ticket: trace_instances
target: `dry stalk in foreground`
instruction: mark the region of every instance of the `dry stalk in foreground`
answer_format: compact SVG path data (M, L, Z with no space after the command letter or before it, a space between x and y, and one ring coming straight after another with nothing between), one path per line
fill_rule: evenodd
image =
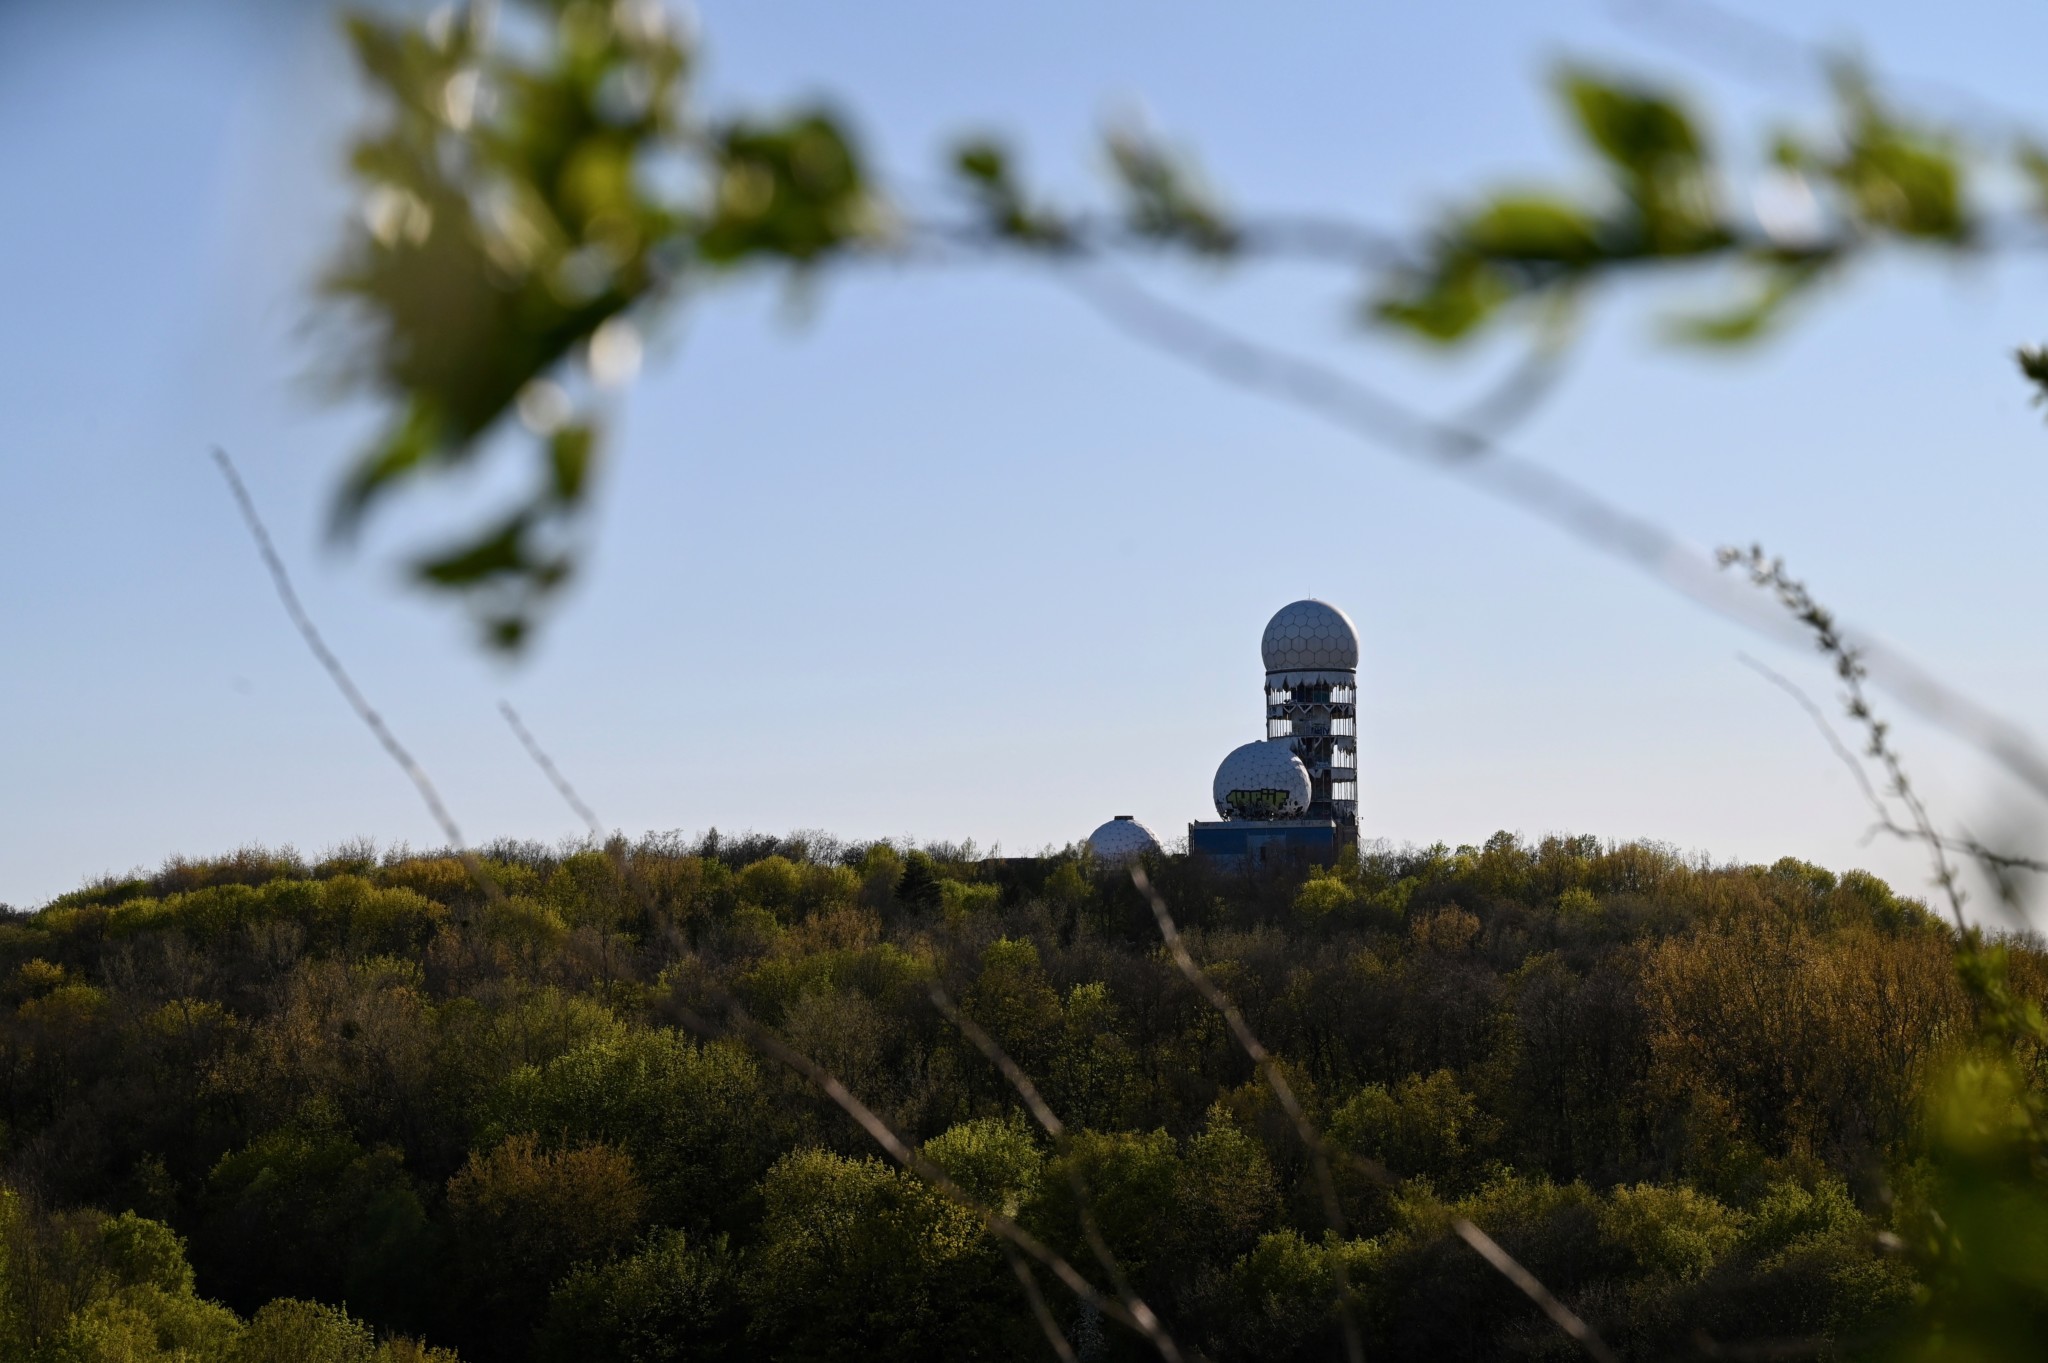
M1746 653L1737 653L1738 660L1785 693L1808 715L1838 760L1846 767L1875 815L1869 837L1880 833L1903 841L1929 843L1944 850L1968 856L1990 872L2024 871L2039 874L2048 873L2048 862L2040 858L1998 851L1974 838L1929 833L1898 823L1857 757L1838 736L1824 711L1798 684Z
M1062 1363L1074 1363L1073 1351L1058 1327L1031 1270L1018 1253L1018 1245L995 1224L1002 1219L973 1199L917 1154L889 1125L852 1095L836 1077L759 1027L730 996L719 990L717 996L747 1040L805 1076L848 1114L898 1162L930 1179L985 1221L1018 1279L1039 1326ZM1078 1169L1070 1169L1081 1221L1089 1245L1113 1282L1127 1317L1105 1311L1143 1334L1168 1363L1182 1363L1178 1348L1146 1303L1131 1288L1093 1219L1088 1191ZM1028 1078L975 1023L959 1014L937 983L932 988L934 1002L1003 1072L1056 1143L1063 1139L1064 1128ZM529 756L596 837L603 827L591 808L583 802L509 702L500 701L500 711ZM685 1008L685 1020L704 1035L717 1035L702 1018ZM623 878L627 874L623 845L615 842L615 861ZM1074 1285L1055 1266L1054 1271L1070 1288Z
M1202 997L1223 1016L1235 1040L1253 1062L1274 1093L1310 1155L1328 1226L1341 1240L1347 1237L1347 1228L1323 1140L1306 1115L1284 1074L1251 1030L1240 1012L1195 965L1181 938L1167 905L1151 884L1142 867L1134 864L1131 873L1133 882L1148 901L1169 952L1182 973ZM1331 1258L1347 1355L1351 1363L1363 1363L1363 1340L1350 1304L1349 1275L1341 1252Z
M997 1067L1059 1151L1068 1149L1066 1127L1045 1101L1032 1080L981 1026L960 1012L936 980L929 991L935 1006ZM1133 1318L1144 1323L1146 1336L1164 1354L1174 1346L1149 1307L1131 1286L1116 1257L1101 1234L1093 1210L1093 1197L1077 1162L1067 1162L1069 1184L1075 1199L1077 1218L1085 1241Z
M1263 1075L1309 1153L1322 1193L1331 1229L1341 1238L1345 1235L1344 1220L1328 1158L1327 1145L1308 1118L1280 1067L1249 1027L1240 1011L1201 970L1189 953L1169 909L1140 866L1132 866L1133 883L1148 900L1166 946L1184 977L1224 1018L1234 1038ZM1555 1297L1543 1284L1493 1239L1467 1219L1459 1218L1452 1224L1458 1235L1544 1312L1546 1316L1599 1363L1619 1362L1592 1327ZM1362 1342L1349 1302L1349 1282L1341 1254L1332 1259L1349 1357L1356 1363L1363 1358ZM1352 1161L1382 1182L1392 1182L1386 1170L1365 1160Z
M1045 1266L1068 1290L1102 1314L1149 1338L1166 1363L1185 1363L1174 1341L1153 1320L1151 1330L1120 1301L1097 1290L1066 1259L1009 1218L983 1205L900 1135L887 1121L854 1096L836 1076L756 1023L736 1001L727 994L718 1000L725 1007L733 1029L759 1050L801 1074L853 1120L897 1163L919 1176L980 1219L989 1233ZM723 1034L694 1011L678 1004L678 1012L690 1029L708 1037ZM1052 1323L1049 1312L1039 1317L1042 1328ZM1054 1349L1061 1351L1066 1344L1062 1337Z
M469 847L424 768L401 743L324 640L299 600L287 569L233 461L223 448L216 447L212 452L291 623L359 720L365 725L386 753L410 780L454 852L473 879L494 902L503 902L503 891Z
M1231 386L1309 413L1368 443L1466 478L1471 484L1667 586L1733 623L1781 643L1796 644L1804 638L1795 625L1717 586L1715 563L1662 526L1554 470L1513 453L1484 421L1441 421L1373 388L1343 370L1236 334L1105 269L1057 276L1077 297L1123 334ZM1936 678L1913 660L1863 634L1846 629L1869 676L1910 709L1986 754L2043 799L2048 801L2048 757L2023 729Z
M564 801L586 826L594 839L601 843L606 840L606 830L592 809L579 795L524 723L520 715L509 702L501 699L499 705L500 712L526 752Z
M1061 1363L1078 1363L1076 1356L1061 1331L1030 1268L1016 1250L1006 1242L998 1241L1005 1258L1017 1278L1031 1308L1036 1322Z
M1926 845L1934 877L1948 904L1958 933L1968 933L1963 910L1964 897L1945 843L1889 739L1889 724L1877 716L1864 686L1870 672L1863 649L1847 638L1830 610L1819 603L1801 581L1790 576L1782 559L1767 556L1761 545L1746 548L1724 547L1716 555L1722 568L1740 566L1753 585L1774 595L1787 613L1808 633L1815 647L1830 660L1843 687L1844 712L1866 732L1866 754L1877 763L1888 779L1891 795L1899 800L1911 818L1914 834Z
M1118 1291L1115 1300L1096 1289L1064 1258L1008 1218L982 1205L849 1091L837 1077L754 1022L737 1001L717 990L735 1028L752 1046L800 1073L853 1119L893 1159L978 1216L999 1243L1051 1348L1064 1363L1075 1359L1020 1251L1044 1264L1077 1298L1146 1337L1166 1363L1185 1363L1178 1346L1128 1282L1092 1217L1090 1195L1077 1169L1071 1171L1083 1235ZM1224 1018L1234 1038L1263 1075L1310 1154L1330 1227L1341 1240L1347 1232L1328 1157L1329 1148L1308 1118L1284 1073L1237 1009L1192 960L1167 905L1140 867L1133 866L1132 879L1149 904L1170 954L1184 977ZM460 839L425 774L389 733L311 626L226 454L216 452L295 622L337 683L426 796L458 847ZM1456 1233L1599 1363L1619 1363L1596 1332L1475 1223L1460 1217L1451 1224ZM1060 1144L1066 1129L1027 1074L934 983L932 1002L1001 1071L1043 1129ZM507 702L500 710L528 753L579 817L595 831L601 826ZM1341 1254L1331 1260L1349 1363L1364 1363L1363 1341L1351 1305L1348 1273ZM1378 1163L1339 1150L1346 1161L1387 1186L1395 1181ZM722 1034L693 1010L679 1008L686 1024L703 1036ZM465 861L491 890L498 890L464 846Z

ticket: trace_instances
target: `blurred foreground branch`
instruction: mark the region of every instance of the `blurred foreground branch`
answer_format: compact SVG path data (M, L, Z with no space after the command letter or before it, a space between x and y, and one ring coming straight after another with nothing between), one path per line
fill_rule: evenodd
M1236 387L1301 408L1366 441L1465 478L1484 492L1552 524L1578 540L1648 575L1725 619L1782 644L1802 645L1809 636L1793 621L1727 588L1712 560L1653 522L1614 504L1569 478L1515 455L1481 429L1436 421L1335 368L1241 337L1117 278L1100 274L1061 277L1081 298L1123 332ZM1927 719L1978 748L2048 801L2048 761L2019 727L1989 712L1888 648L1840 626L1857 650L1860 667Z
M1881 833L1906 841L1926 841L1926 836L1918 829L1899 824L1866 773L1861 760L1842 742L1822 709L1795 682L1747 654L1737 654L1740 661L1789 696L1810 718L1833 752L1849 772L1875 815L1871 834ZM1938 845L1946 851L1964 854L1983 866L2048 874L2048 860L1997 851L1974 838L1937 835Z
M845 1087L837 1076L793 1048L751 1018L736 1001L727 996L721 999L732 1029L750 1045L798 1073L853 1120L892 1159L977 1216L992 1235L1047 1268L1077 1298L1148 1339L1167 1363L1181 1363L1182 1356L1171 1338L1154 1321L1148 1322L1133 1314L1120 1301L1097 1290L1068 1261L1009 1218L982 1204ZM718 1036L721 1031L692 1009L678 1005L680 1017L699 1035ZM1041 1325L1050 1322L1040 1315Z
M212 453L291 623L347 704L412 784L450 846L482 889L494 899L502 898L502 890L467 845L460 830L425 770L396 736L378 711L371 705L339 659L329 647L301 603L284 564L244 482L226 450L216 447Z
M1923 845L1953 917L1952 953L1957 978L1975 1013L1972 1033L1941 1076L1925 1112L1933 1155L1911 1175L1919 1184L1903 1208L1910 1233L1899 1244L1915 1255L1925 1283L1918 1303L1917 1340L1903 1357L2021 1358L2037 1354L2048 1297L2042 1290L2048 1257L2039 1229L2048 1219L2048 1087L2041 1082L2048 1053L2048 1022L2038 1001L2012 980L2007 945L1966 920L1951 851L1957 844L1942 837L1863 685L1868 673L1861 651L1843 635L1830 612L1780 559L1755 546L1720 550L1722 565L1743 570L1754 586L1772 595L1836 669L1844 712L1866 735L1866 754L1886 774L1887 792L1909 812L1909 837ZM1961 846L1978 859L2010 912L2020 920L2022 908L2010 871L2037 867L2031 859L1994 856L1971 838ZM1892 821L1871 791L1886 825Z
M1256 1066L1278 1100L1311 1158L1331 1230L1343 1237L1344 1220L1328 1158L1328 1144L1309 1119L1279 1065L1254 1034L1240 1012L1196 964L1186 948L1166 902L1151 883L1141 865L1132 866L1132 881L1148 902L1171 958L1192 987L1223 1017L1235 1041ZM1457 1218L1453 1228L1487 1263L1529 1297L1561 1331L1578 1343L1597 1363L1619 1363L1598 1334L1543 1286L1540 1281L1493 1240L1464 1218ZM1350 1306L1348 1275L1340 1255L1333 1262L1348 1356L1355 1361L1363 1358L1362 1341ZM1391 1182L1384 1170L1367 1166L1380 1182Z
M501 700L499 706L501 714L529 756L563 800L586 826L594 840L602 843L606 837L606 830L590 806L586 804L529 730L518 713L508 701Z

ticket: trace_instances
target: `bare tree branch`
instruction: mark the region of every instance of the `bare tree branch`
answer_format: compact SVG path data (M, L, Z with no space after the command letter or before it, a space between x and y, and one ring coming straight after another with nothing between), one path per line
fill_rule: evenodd
M1484 1259L1535 1303L1562 1331L1581 1345L1588 1355L1602 1363L1618 1363L1618 1359L1586 1322L1561 1302L1533 1275L1492 1238L1468 1219L1459 1218L1453 1222L1453 1230Z
M1830 611L1820 604L1801 581L1790 576L1782 559L1767 557L1761 546L1753 545L1747 550L1725 547L1717 552L1721 565L1742 567L1753 585L1773 594L1791 619L1807 632L1812 644L1831 660L1842 684L1845 713L1865 730L1868 755L1880 765L1890 782L1890 793L1906 808L1915 836L1926 845L1937 883L1949 905L1958 934L1969 931L1963 912L1964 896L1946 846L1889 739L1889 726L1870 705L1864 683L1869 674L1861 650L1847 638Z
M801 1074L853 1120L896 1162L924 1179L961 1206L979 1217L988 1231L1048 1268L1071 1293L1111 1318L1149 1338L1167 1363L1182 1363L1182 1356L1173 1341L1162 1332L1154 1334L1122 1304L1087 1281L1067 1260L1009 1218L983 1205L914 1147L884 1119L852 1094L836 1076L756 1023L734 999L726 995L720 1000L733 1026L752 1046ZM718 1036L722 1033L694 1011L678 1004L678 1014L699 1035Z
M1786 86L1810 91L1825 74L1827 53L1818 46L1708 0L1610 0L1606 7L1616 23L1666 44L1694 60L1708 62L1743 79L1767 86Z
M1187 950L1164 899L1155 890L1141 865L1132 865L1132 881L1149 902L1165 945L1182 974L1204 999L1223 1016L1237 1042L1261 1072L1308 1151L1329 1227L1341 1240L1347 1236L1346 1224L1322 1137L1308 1119L1283 1072L1250 1029L1238 1009L1195 964ZM1351 1306L1348 1270L1341 1252L1331 1255L1337 1301L1348 1357L1355 1363L1363 1363L1363 1341Z
M531 758L551 783L562 798L585 824L594 838L602 842L607 838L607 832L593 811L581 798L525 725L518 713L508 701L501 699L499 703L500 712Z
M1382 270L1413 264L1417 257L1413 245L1391 232L1332 215L1269 213L1230 219L1233 242L1228 258L1327 264L1343 268ZM1133 229L1122 215L1073 210L1058 214L1059 241L1035 247L1044 255L1068 262L1120 258L1163 257L1175 251L1173 245ZM1019 247L1015 237L990 224L984 215L965 219L920 214L908 222L902 238L865 257L879 262L899 257L904 250L935 246L955 253L953 260L1013 259ZM900 185L952 197L954 185L921 185L910 177L892 177Z
M1825 713L1795 682L1746 653L1737 653L1738 660L1784 692L1806 712L1837 757L1850 772L1875 815L1878 825L1888 829L1895 827L1890 811L1856 755L1842 742Z
M290 621L343 698L388 755L412 783L455 854L462 860L469 873L493 900L502 900L502 890L470 849L429 776L370 703L318 631L296 593L288 571L232 459L223 448L215 447L212 453L243 518Z
M1152 886L1141 865L1132 867L1132 880L1148 901L1170 955L1188 982L1223 1016L1236 1041L1261 1071L1311 1156L1332 1230L1342 1239L1346 1232L1323 1137L1309 1120L1277 1062L1250 1029L1242 1014L1192 959L1164 900ZM1453 1225L1458 1234L1521 1291L1599 1363L1619 1363L1592 1327L1554 1297L1530 1272L1470 1221L1460 1217ZM1332 1258L1348 1351L1354 1360L1363 1359L1362 1343L1349 1304L1348 1274L1341 1255ZM1394 1182L1384 1169L1364 1161L1355 1161L1386 1184Z
M1017 1278L1044 1336L1062 1363L1077 1363L1076 1357L1049 1308L1035 1277L1021 1255L1005 1241L997 1241L1005 1257Z
M1056 1142L1066 1135L1064 1124L1045 1101L1033 1081L979 1024L961 1013L941 985L933 980L928 991L934 1006L996 1066L1017 1093L1034 1119Z
M835 1077L754 1024L736 1002L719 989L720 1001L740 1024L749 1041L801 1073L858 1122L899 1163L905 1163L904 1151L914 1152L881 1118L856 1100ZM1094 1221L1086 1187L1077 1168L1070 1169L1085 1237L1113 1282L1128 1318L1125 1322L1145 1335L1168 1363L1180 1363L1179 1350L1146 1303L1132 1290ZM981 1028L959 1012L935 981L932 987L933 1002L999 1067L1024 1099L1041 1125L1058 1141L1065 1130L1030 1080ZM500 700L500 710L534 761L542 768L567 803L583 818L596 836L604 836L600 823L507 702ZM1049 1342L1062 1360L1073 1360L1072 1352L1049 1312L1034 1277L999 1230L990 1223ZM995 1215L955 1188L950 1193L986 1220ZM615 858L622 877L628 872L622 843ZM686 1015L709 1035L708 1024L685 1009Z
M1856 53L1854 47L1810 40L1714 0L1609 0L1607 8L1616 22L1695 61L1710 64L1758 86L1810 91L1827 84ZM1916 103L1945 105L1949 121L1988 141L2029 135L2027 120L1976 91L1949 81L1893 70L1875 72L1883 86L1910 92Z
M1793 699L1809 715L1839 760L1848 768L1876 817L1871 831L1910 841L1925 841L1925 836L1918 830L1898 824L1856 755L1841 740L1823 710L1793 681L1749 655L1738 653L1738 659ZM1948 851L1966 854L1988 868L2048 873L2048 860L1999 852L1975 838L1937 835L1937 842Z
M980 1025L960 1012L939 983L933 980L929 991L935 1006L992 1062L996 1065L1062 1154L1068 1149L1066 1127L1042 1097L1031 1079ZM1152 1310L1136 1292L1103 1235L1093 1212L1093 1197L1077 1161L1068 1160L1067 1173L1082 1236L1133 1318L1145 1324L1156 1348L1165 1333Z
M1731 622L1788 646L1811 641L1794 622L1729 589L1712 559L1656 524L1608 501L1578 482L1513 454L1482 428L1436 420L1328 366L1242 337L1102 271L1056 273L1054 277L1125 334L1237 387L1305 410L1362 439L1439 470L1459 474L1490 494L1561 529L1587 545L1630 565ZM1895 651L1847 627L1840 627L1872 679L1923 717L1983 752L2048 801L2048 761L2023 730L1947 686Z

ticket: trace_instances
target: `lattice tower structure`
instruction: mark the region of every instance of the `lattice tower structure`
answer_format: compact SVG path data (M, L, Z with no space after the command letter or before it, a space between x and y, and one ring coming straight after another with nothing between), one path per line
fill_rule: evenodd
M1284 606L1269 622L1262 638L1268 740L1287 740L1310 776L1309 818L1329 818L1356 830L1358 802L1357 749L1357 674L1360 652L1357 630L1343 610L1319 600L1306 599Z

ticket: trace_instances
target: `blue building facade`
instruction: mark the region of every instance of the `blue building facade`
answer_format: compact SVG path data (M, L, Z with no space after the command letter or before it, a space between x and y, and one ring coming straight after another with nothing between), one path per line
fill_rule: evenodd
M1196 821L1189 825L1189 852L1221 863L1255 866L1301 863L1326 865L1334 862L1343 848L1356 843L1355 831L1348 830L1334 820L1299 819L1293 820L1256 820Z

